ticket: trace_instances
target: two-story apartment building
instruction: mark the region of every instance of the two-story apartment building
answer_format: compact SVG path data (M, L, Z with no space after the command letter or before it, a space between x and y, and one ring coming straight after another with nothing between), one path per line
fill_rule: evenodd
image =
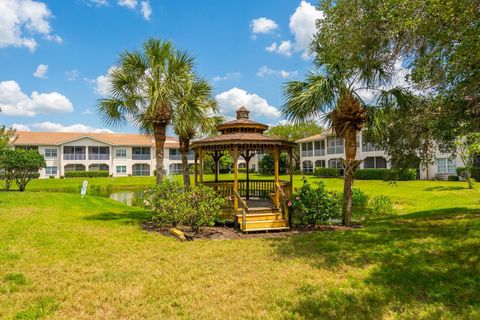
M296 141L299 145L301 159L300 163L302 172L313 172L315 167L343 168L340 158L344 158L344 141L343 137L337 137L330 129L323 133L304 138ZM456 175L456 170L457 166L465 166L459 157L452 157L451 155L443 154L437 150L435 163L425 168L419 168L419 175L421 179L445 179L450 175ZM360 166L361 169L374 168L391 168L387 156L384 151L370 144L363 141L362 132L357 132L357 160L363 160Z
M46 167L40 171L40 178L57 177L64 176L66 171L108 171L113 177L124 176L153 176L156 165L155 154L155 144L152 136L137 134L95 133L65 132L44 132L16 131L17 138L13 144L15 148L33 149L45 156ZM178 141L175 137L167 136L164 148L164 167L167 174L182 173L182 164ZM189 166L194 164L194 154L192 150L188 155ZM250 164L251 171L256 171L257 165L256 156ZM239 167L246 167L242 157L239 161Z
M138 134L92 133L66 132L59 133L55 132L41 132L17 131L17 138L14 144L15 148L33 149L44 155L46 162L46 167L40 171L40 178L64 176L66 171L107 171L114 176L152 176L155 169L155 146L153 138L149 136ZM181 172L182 167L179 144L176 138L170 136L166 139L164 151L164 164L167 175ZM188 157L190 165L194 163L194 156L191 152Z

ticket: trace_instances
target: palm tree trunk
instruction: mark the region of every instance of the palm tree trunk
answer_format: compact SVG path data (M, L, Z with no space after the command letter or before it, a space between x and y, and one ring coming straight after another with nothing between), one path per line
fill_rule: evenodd
M356 156L356 127L350 127L345 130L344 136L345 144L345 154L346 158L344 162L344 195L342 211L342 224L347 226L351 225L352 215L352 197L354 177L354 173L360 162L355 160Z
M188 163L189 140L190 139L184 139L180 138L180 151L181 153L182 165L183 181L185 189L189 189L190 187L190 175Z
M153 130L154 128L154 135L156 151L155 150L156 166L156 185L160 184L163 180L164 174L164 146L166 138L166 124L161 123L159 124L155 124Z

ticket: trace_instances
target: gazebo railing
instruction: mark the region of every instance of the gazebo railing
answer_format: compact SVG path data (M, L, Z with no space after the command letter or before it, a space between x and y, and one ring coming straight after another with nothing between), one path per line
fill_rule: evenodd
M270 195L275 192L275 180L248 180L248 191L247 188L247 180L238 180L238 192L241 197L249 197L263 199L270 199ZM213 188L216 192L222 196L227 197L234 197L233 188L234 180L225 180L216 182L214 181L204 181L202 184ZM283 191L288 197L291 193L291 186L290 182L282 181L281 180L280 185Z

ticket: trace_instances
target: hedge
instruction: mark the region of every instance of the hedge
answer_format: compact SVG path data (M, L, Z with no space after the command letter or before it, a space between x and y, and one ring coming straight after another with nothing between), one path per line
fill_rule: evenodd
M471 177L480 182L480 167L473 167L471 171ZM465 169L465 167L457 167L456 172L457 170L457 175L460 177L466 178Z
M416 180L417 174L416 169L405 169L401 170L395 169L357 169L355 173L355 179L362 180L397 180L401 181Z
M66 172L65 173L65 178L74 178L83 177L87 178L104 177L109 177L109 171L68 171Z
M340 174L340 170L336 168L332 168L316 167L314 171L314 175L318 177L325 178L338 177Z

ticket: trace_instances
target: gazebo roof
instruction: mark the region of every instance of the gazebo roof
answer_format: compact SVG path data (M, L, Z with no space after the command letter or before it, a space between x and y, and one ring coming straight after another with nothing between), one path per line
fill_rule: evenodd
M287 148L292 148L297 145L293 142L279 138L271 137L264 134L268 127L267 125L253 121L249 119L249 111L243 106L237 110L237 119L219 125L217 128L221 133L220 135L214 137L198 140L192 143L192 149L194 149L207 146L227 149L230 145L255 145L259 148L266 148L275 146L279 146L284 149Z

